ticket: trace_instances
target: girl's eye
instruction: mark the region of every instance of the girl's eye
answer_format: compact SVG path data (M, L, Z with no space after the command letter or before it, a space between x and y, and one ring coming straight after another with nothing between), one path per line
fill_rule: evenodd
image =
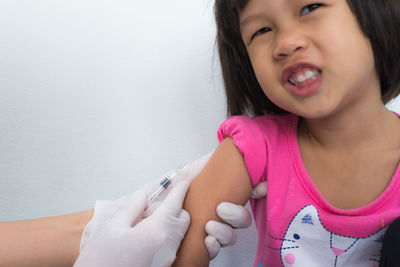
M262 28L257 31L251 36L251 40L253 40L256 36L266 33L270 31L270 28L265 27L263 28Z
M315 4L308 5L301 9L301 15L305 15L313 11L323 5L319 3L315 3Z

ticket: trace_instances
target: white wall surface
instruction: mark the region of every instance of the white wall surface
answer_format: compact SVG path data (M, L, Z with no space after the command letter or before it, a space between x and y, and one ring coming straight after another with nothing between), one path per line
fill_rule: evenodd
M225 117L225 102L220 72L214 45L215 27L212 14L213 0L157 0L153 1L125 0L35 0L0 0L0 221L16 220L63 214L92 208L96 199L115 199L158 177L183 162L194 160L217 146L216 130ZM239 245L225 250L220 257L212 262L212 266L251 266L256 246L254 225L250 231L239 231ZM396 101L390 108L400 110Z
M157 0L153 1L125 0L36 0L0 0L0 222L64 214L92 208L96 199L115 199L158 177L183 162L194 160L217 146L216 130L224 119L226 106L220 72L214 45L215 28L212 11L213 0ZM240 231L239 247L229 249L213 262L212 266L251 266L256 244L254 227L249 233Z

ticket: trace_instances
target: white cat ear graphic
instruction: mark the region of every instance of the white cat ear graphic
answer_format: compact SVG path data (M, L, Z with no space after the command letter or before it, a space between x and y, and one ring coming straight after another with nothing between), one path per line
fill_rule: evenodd
M290 223L282 242L280 250L283 265L292 267L299 266L318 267L322 266L333 267L345 266L360 267L374 267L379 265L380 253L383 237L387 227L384 228L367 238L350 237L338 235L327 230L321 222L317 209L311 205L307 205L297 213Z

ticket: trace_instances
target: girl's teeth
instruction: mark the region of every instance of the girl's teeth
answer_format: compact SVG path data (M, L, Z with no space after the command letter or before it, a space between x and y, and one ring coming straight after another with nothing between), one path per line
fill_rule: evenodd
M291 79L289 79L289 81L292 85L296 86L297 85L295 81Z
M305 76L306 79L309 79L313 77L314 76L314 72L312 71L306 71Z
M289 82L294 85L296 86L297 84L305 81L318 75L318 71L316 70L310 71L312 70L307 70L304 74L300 74L292 78L289 78Z
M297 82L303 82L307 79L306 76L300 75L298 75L296 79Z

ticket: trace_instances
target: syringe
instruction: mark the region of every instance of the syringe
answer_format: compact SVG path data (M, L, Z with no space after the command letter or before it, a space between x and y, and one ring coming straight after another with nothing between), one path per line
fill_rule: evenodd
M168 188L175 179L176 177L180 175L182 171L186 166L184 163L180 165L179 165L173 173L162 178L158 186L151 191L148 195L148 199L149 201L153 201L163 192Z

